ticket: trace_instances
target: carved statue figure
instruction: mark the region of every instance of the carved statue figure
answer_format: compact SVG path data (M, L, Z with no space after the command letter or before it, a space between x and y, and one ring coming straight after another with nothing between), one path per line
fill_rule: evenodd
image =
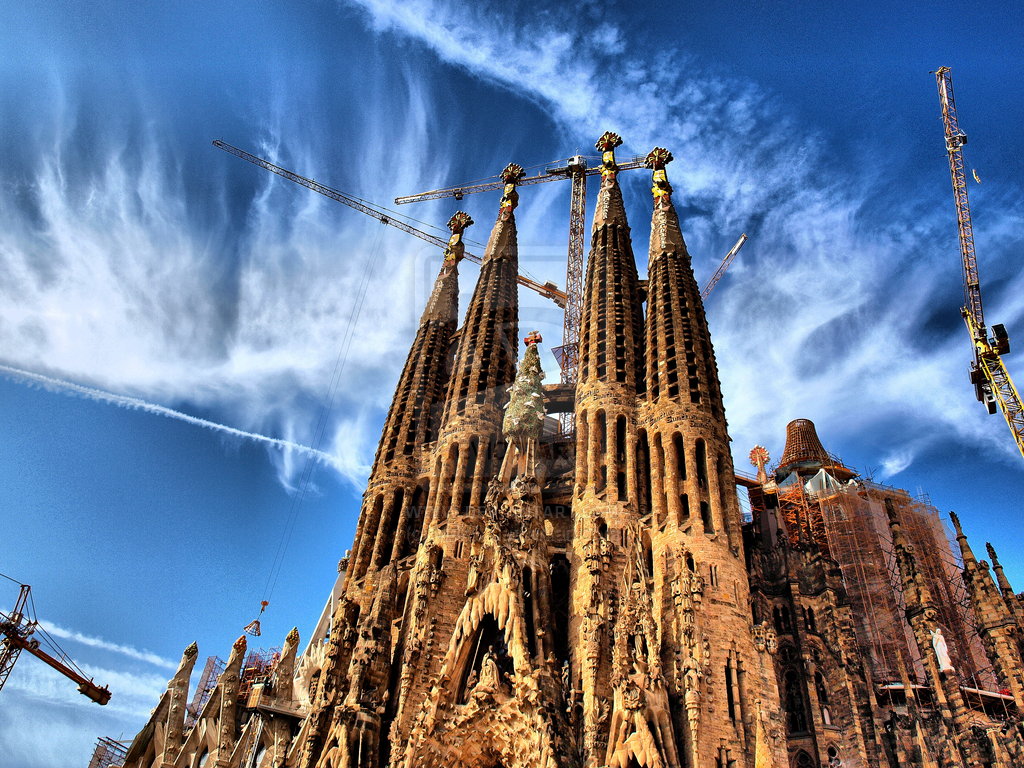
M954 671L948 650L947 643L940 628L936 628L930 631L933 648L936 654L939 666L940 673L950 672Z
M498 666L497 659L493 644L485 654L482 662L478 681L473 690L489 693L497 692L501 686L502 675Z

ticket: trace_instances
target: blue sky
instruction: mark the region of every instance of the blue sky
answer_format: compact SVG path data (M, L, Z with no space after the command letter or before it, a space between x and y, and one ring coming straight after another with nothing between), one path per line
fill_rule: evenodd
M277 645L293 624L308 635L353 533L360 493L391 392L439 261L436 249L217 151L209 142L218 137L336 187L384 204L398 195L489 176L513 160L529 166L587 151L605 129L623 134L625 155L667 145L677 157L669 170L699 280L705 279L742 231L751 239L708 303L738 467L758 441L779 457L788 420L812 418L828 448L881 481L929 493L941 510L957 509L976 544L1001 543L1010 577L1024 583L1018 499L1024 468L1001 418L987 416L965 380L970 351L958 313L961 291L955 224L933 76L937 65L952 66L969 160L984 182L970 187L987 314L1024 345L1024 280L1020 275L1024 101L1019 55L1024 36L1021 9L998 3L823 4L771 3L576 3L562 10L528 2L318 2L0 5L0 364L153 404L239 430L320 448L328 461L247 439L10 372L0 377L0 499L8 531L0 540L0 570L33 585L41 619L64 633L63 645L115 693L109 708L96 707L32 659L22 659L0 697L0 742L16 767L84 764L95 736L135 733L186 645L198 639L201 655L223 654L269 592L264 640ZM563 284L568 188L553 183L524 190L519 216L522 267L537 278ZM651 208L644 172L622 174L641 272ZM539 328L552 347L560 336L560 317L542 299L522 294L522 328ZM459 204L477 220L468 237L483 242L495 215L497 196L480 194ZM441 227L455 207L444 200L406 211ZM467 297L475 274L467 263L462 282ZM1024 370L1012 354L1006 364L1020 381Z

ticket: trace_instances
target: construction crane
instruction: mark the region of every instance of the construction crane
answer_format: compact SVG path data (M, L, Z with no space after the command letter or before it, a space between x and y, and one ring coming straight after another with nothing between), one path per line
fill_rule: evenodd
M746 234L741 234L740 237L723 259L716 271L703 288L701 292L702 299L706 299L729 267L748 238Z
M617 134L605 132L595 145L603 153L600 164L588 166L588 157L578 154L568 159L549 164L542 173L525 177L516 183L518 187L567 179L572 182L570 201L568 255L567 263L562 345L552 350L561 368L562 385L574 385L576 381L580 328L582 318L586 183L587 177L601 174L611 162L616 171L630 170L644 167L644 157L634 157L623 163L615 162L613 150L623 142ZM397 198L393 201L399 205L441 198L463 199L466 195L500 189L505 185L498 177L480 183L437 189ZM563 424L563 435L572 429L567 419Z
M985 323L962 147L967 143L967 135L960 128L956 109L950 67L941 67L934 72L940 101L947 153L956 208L964 285L964 305L961 312L971 337L974 353L970 376L978 400L985 404L990 414L994 414L998 406L1002 411L1020 452L1024 457L1024 406L1002 359L1010 350L1008 335L1002 324L993 325L991 338Z
M383 210L368 201L362 200L276 165L264 159L219 140L213 140L213 145L218 148L341 203L439 247L443 248L448 245L448 239L425 232L389 215ZM551 300L562 309L566 306L567 296L553 283L541 283L519 274L516 281L521 285ZM466 251L463 257L477 264L483 263L481 258Z
M19 594L13 611L6 613L0 612L0 689L2 689L22 651L26 651L78 684L78 691L100 705L108 704L112 694L107 687L99 687L76 666L39 625L32 606L30 585L19 584ZM59 658L41 649L40 637L51 646Z

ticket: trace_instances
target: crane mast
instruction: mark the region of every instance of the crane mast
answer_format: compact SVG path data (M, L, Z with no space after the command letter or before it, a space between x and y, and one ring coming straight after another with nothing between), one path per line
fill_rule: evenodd
M964 288L964 305L961 312L971 337L975 357L971 370L971 381L975 388L977 399L985 403L990 413L995 413L997 406L1001 409L1020 452L1024 457L1024 406L1001 357L1010 351L1008 335L1003 325L993 325L991 339L985 321L962 147L967 143L967 134L960 128L954 95L950 67L941 67L934 72L940 103L949 165L956 209Z

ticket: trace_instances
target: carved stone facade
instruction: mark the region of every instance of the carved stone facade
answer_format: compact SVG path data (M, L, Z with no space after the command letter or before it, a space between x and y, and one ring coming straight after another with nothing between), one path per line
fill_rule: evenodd
M523 169L513 163L502 172L505 187L464 324L457 329L457 272L468 215L455 214L445 259L398 384L370 476L343 585L332 598L332 619L298 659L293 631L274 665L252 680L244 666L244 639L239 639L212 695L188 730L183 709L194 647L129 752L125 768L762 768L913 765L1010 767L1021 756L1017 724L1024 612L1000 568L997 587L983 565L970 560L968 582L982 618L984 647L1013 694L992 699L965 693L940 654L933 604L895 521L892 534L912 640L928 668L926 685L878 686L845 585L853 578L811 540L790 542L776 506L764 505L752 523L742 520L714 352L666 172L672 154L658 147L648 155L653 201L647 281L638 277L614 153L620 137L607 132L596 145L604 154L587 270L572 440L561 439L544 412L545 394L534 333L519 364L516 208ZM764 499L775 486L762 463L757 490ZM802 620L781 625L772 618L782 607ZM992 701L1007 702L1002 721L990 710Z

